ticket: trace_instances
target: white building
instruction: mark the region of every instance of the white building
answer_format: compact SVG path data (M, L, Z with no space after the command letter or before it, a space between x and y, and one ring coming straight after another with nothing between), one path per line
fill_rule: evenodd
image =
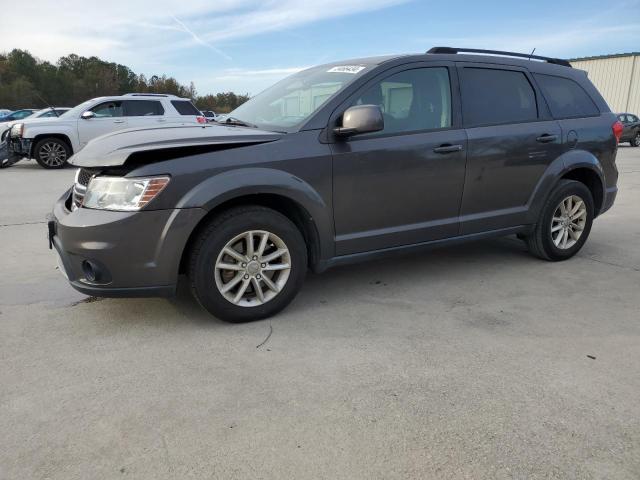
M618 113L625 112L640 114L640 52L608 55L571 59L570 63L576 68L587 71L590 79L598 89L614 112Z

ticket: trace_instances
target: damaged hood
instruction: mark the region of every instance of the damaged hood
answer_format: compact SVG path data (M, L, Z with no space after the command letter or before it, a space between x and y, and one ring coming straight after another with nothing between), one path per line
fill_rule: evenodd
M247 145L270 142L280 139L284 134L243 127L209 124L207 125L167 127L123 130L96 138L91 141L81 150L70 158L69 163L79 167L101 167L122 166L133 153L177 149L188 147L199 147L227 145Z

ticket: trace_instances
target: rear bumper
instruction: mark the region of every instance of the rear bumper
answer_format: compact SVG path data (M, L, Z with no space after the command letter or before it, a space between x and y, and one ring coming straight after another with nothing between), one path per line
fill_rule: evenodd
M206 211L198 208L128 212L105 211L80 208L72 212L68 209L71 191L67 191L58 201L48 219L49 241L60 257L61 265L72 287L87 295L105 297L135 297L170 296L175 293L181 258L189 236Z
M602 207L599 213L600 214L604 213L610 209L613 205L615 201L617 195L618 189L616 185L614 187L606 189L604 197Z

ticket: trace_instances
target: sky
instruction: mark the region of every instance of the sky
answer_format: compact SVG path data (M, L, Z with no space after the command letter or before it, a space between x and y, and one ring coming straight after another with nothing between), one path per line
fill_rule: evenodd
M554 0L520 1L341 0L150 0L30 0L22 2L0 0L2 49L24 48L41 59L55 62L61 56L72 53L93 56L127 65L137 73L172 75L184 84L194 81L199 94L232 91L254 95L283 77L309 66L352 58L384 54L424 52L433 46L452 46L529 52L536 47L536 54L568 58L636 51L640 51L640 0L623 0L611 2L589 0L573 1Z

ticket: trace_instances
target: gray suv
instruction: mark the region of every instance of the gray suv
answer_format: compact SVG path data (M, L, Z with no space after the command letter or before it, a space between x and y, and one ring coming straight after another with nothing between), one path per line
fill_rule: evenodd
M552 261L566 260L576 254L587 240L594 218L611 208L617 193L616 150L623 127L583 71L572 69L565 60L503 52L436 47L425 54L357 59L311 68L286 78L212 124L124 130L94 140L69 160L79 168L74 186L58 200L48 223L49 239L72 286L85 294L100 296L166 296L174 294L180 273L187 274L194 296L207 311L224 320L236 322L265 318L283 309L296 296L308 269L316 272L357 261L469 240L517 234L537 257Z

